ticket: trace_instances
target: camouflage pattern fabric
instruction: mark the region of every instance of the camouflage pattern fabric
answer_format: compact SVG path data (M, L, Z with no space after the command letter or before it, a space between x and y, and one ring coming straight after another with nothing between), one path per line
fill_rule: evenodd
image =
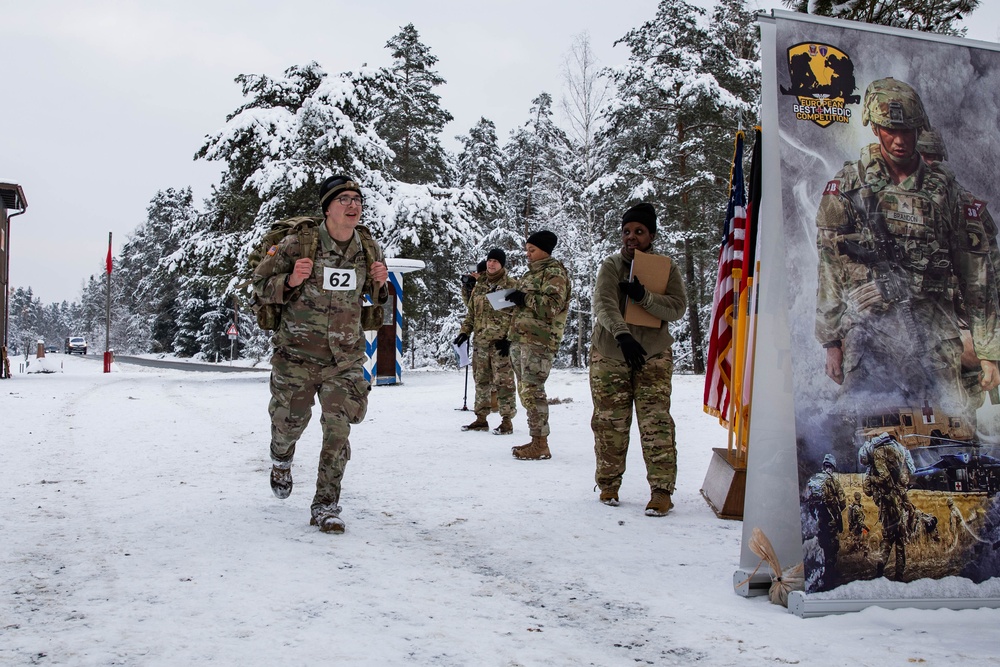
M498 310L492 307L488 298L489 294L515 287L516 283L506 272L503 268L494 277L484 272L477 281L467 305L468 310L460 331L471 336L475 342L491 343L508 335L513 308Z
M624 361L604 356L592 348L590 359L590 384L594 408L591 423L595 438L596 473L595 481L601 489L619 489L625 469L634 407L639 426L641 445L650 489L674 493L677 471L675 437L675 424L670 414L673 364L672 353L669 349L649 358L640 371L633 373Z
M334 241L324 225L319 225L319 240L312 275L297 287L286 291L284 282L300 254L296 235L287 237L269 252L254 272L254 290L261 302L285 304L280 326L272 338L274 349L270 384L271 458L277 464L291 464L297 442L310 420L315 397L319 397L323 436L313 508L338 504L344 470L351 453L348 438L351 424L360 423L365 416L370 385L364 377L365 341L361 326L362 292L368 271L358 232L344 248ZM351 289L324 289L324 276L342 275L354 271ZM377 298L383 302L388 292L383 290ZM376 260L385 261L380 249Z
M271 459L276 463L290 463L294 456L296 443L310 421L314 402L318 394L322 415L321 420L323 437L313 507L338 504L344 471L351 454L349 441L350 425L360 423L366 414L370 385L364 377L362 367L346 356L344 364L318 364L309 360L290 356L278 349L272 357L272 370L270 382L271 398L269 405L271 420Z
M827 586L832 585L836 575L836 566L840 549L839 535L843 532L843 512L847 507L846 497L841 484L831 470L824 470L812 476L806 485L809 492L808 504L816 520L817 526L817 541L823 553L824 563L823 581Z
M985 359L1000 358L1000 323L995 280L984 235L970 233L983 226L963 212L956 183L945 171L922 162L916 172L896 186L889 177L876 143L864 148L859 162L849 162L827 185L817 214L818 280L815 336L821 344L841 342L844 356L844 394L861 388L881 392L894 385L904 392L913 387L931 387L932 398L948 409L960 411L967 402L960 376L961 343L955 303L956 290L962 299L978 357ZM877 242L868 228L852 228L842 193L855 190L875 196L891 237L903 256L899 264L909 295L909 314L898 304L866 300L858 296L876 293L868 265L851 259L843 250L847 241L873 251Z
M475 394L474 411L476 415L486 417L492 410L492 391L496 391L500 416L512 418L516 415L515 376L510 356L505 357L500 355L498 350L490 343L477 343L473 349L473 374L475 382Z
M905 546L909 529L909 517L912 506L907 496L907 488L910 477L910 472L905 455L901 452L902 446L892 441L870 449L869 464L861 486L866 496L872 497L879 510L878 518L882 531L880 549L879 576L883 572L894 547L896 551L895 577L900 580L903 576L906 561Z
M859 539L868 529L866 523L866 519L862 504L858 501L851 503L848 509L848 526L850 534Z
M346 350L353 352L360 345L362 357L364 352L364 336L361 326L361 313L365 279L368 273L360 238L356 231L346 248L341 248L330 236L324 225L319 225L320 246L315 255L312 275L299 286L286 290L284 282L301 254L297 235L290 235L270 251L254 270L253 283L255 293L262 304L273 303L284 304L280 326L271 339L274 347L291 351L297 356L321 363L331 362ZM324 272L327 268L354 272L354 288L349 290L324 289ZM384 286L377 298L381 304L387 300L388 290ZM376 261L384 262L384 256L379 248Z
M512 344L525 343L533 347L544 347L552 352L556 352L562 339L566 323L571 293L570 277L562 263L551 257L529 263L528 270L517 283L516 288L525 293L525 305L512 307L512 316L508 336Z
M550 373L555 355L554 351L545 346L522 342L511 346L510 357L517 383L518 394L526 413L529 433L532 437L549 435L549 408L545 387L545 383Z
M493 308L488 299L488 294L515 287L515 281L502 269L492 276L485 272L480 274L467 305L468 310L460 332L472 336L473 349L472 354L473 374L475 382L475 396L474 411L477 416L486 416L492 411L491 396L496 392L500 416L513 417L516 413L515 379L510 357L500 356L493 342L508 335L512 312L511 308L500 310Z

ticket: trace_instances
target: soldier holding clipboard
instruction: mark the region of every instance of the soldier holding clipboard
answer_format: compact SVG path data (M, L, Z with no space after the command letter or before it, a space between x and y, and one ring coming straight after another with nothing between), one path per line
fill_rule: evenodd
M680 319L686 311L686 294L680 271L669 259L651 249L656 233L656 211L650 203L640 203L625 212L622 219L622 249L604 260L597 274L594 297L594 320L590 364L590 383L594 407L592 426L595 438L596 480L602 502L613 507L619 504L618 493L625 467L633 409L638 419L643 453L651 496L644 513L649 516L665 516L671 507L676 477L675 427L669 412L673 373L672 337L665 323Z

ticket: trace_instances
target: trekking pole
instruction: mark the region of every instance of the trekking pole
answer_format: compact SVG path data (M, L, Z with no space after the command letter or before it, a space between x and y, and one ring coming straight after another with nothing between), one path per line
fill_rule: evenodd
M458 410L463 411L468 411L467 404L467 398L469 366L467 365L465 368L465 385L463 397L463 406Z

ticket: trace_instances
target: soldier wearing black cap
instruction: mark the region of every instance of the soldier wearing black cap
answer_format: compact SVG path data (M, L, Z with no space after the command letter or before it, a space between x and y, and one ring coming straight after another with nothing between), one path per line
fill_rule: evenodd
M495 247L489 253L467 304L468 310L459 335L453 341L455 345L461 345L472 337L473 343L472 366L476 386L474 409L477 418L471 423L462 427L463 431L489 431L487 419L492 407L492 395L496 395L496 407L502 416L501 424L492 432L497 435L507 435L513 432L512 418L516 413L515 379L509 356L501 354L495 343L507 335L511 317L511 309L495 309L489 301L488 295L495 292L513 288L516 282L507 275L505 268L506 258L504 251Z
M282 305L281 321L272 339L274 347L270 385L271 446L270 453L273 464L270 479L272 491L279 499L287 498L293 489L291 467L297 441L311 419L312 406L318 394L322 412L322 441L311 522L324 532L344 532L339 503L341 483L350 453L349 435L351 424L359 423L365 416L370 387L363 374L366 345L361 323L363 295L368 292L377 303L384 303L389 296L385 285L388 275L382 252L367 230L359 225L364 201L360 185L348 176L338 175L326 179L320 187L319 203L325 219L313 233L315 254L305 253L298 234L291 234L270 249L255 269L253 284L260 303Z
M570 278L562 263L550 256L558 240L552 231L542 230L530 235L526 243L528 270L508 298L514 304L508 336L495 342L502 355L510 355L518 385L518 394L526 411L531 442L512 448L513 457L523 460L551 459L547 440L550 430L548 420L548 401L544 386L563 335L567 318L571 291Z
M651 293L636 279L629 280L635 250L653 254L652 244L656 234L656 212L650 203L641 203L625 211L622 220L622 248L602 263L597 275L594 296L594 329L591 342L590 381L594 408L592 426L595 438L596 480L602 503L613 506L619 505L618 493L625 467L633 408L639 422L642 449L652 496L645 510L648 516L663 516L671 509L676 477L676 454L674 422L670 414L673 362L671 345L673 341L666 323L680 319L686 308L685 288L676 262L671 264L666 293L662 295ZM662 322L658 329L625 323L624 312L629 298Z

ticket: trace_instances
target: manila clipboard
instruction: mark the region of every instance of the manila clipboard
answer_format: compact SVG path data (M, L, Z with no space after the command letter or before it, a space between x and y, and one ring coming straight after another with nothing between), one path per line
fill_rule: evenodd
M661 295L665 293L671 267L671 259L665 256L650 254L635 250L630 277L637 277L646 289L656 294ZM625 323L654 328L660 328L663 321L650 314L630 298L628 298L624 317Z

